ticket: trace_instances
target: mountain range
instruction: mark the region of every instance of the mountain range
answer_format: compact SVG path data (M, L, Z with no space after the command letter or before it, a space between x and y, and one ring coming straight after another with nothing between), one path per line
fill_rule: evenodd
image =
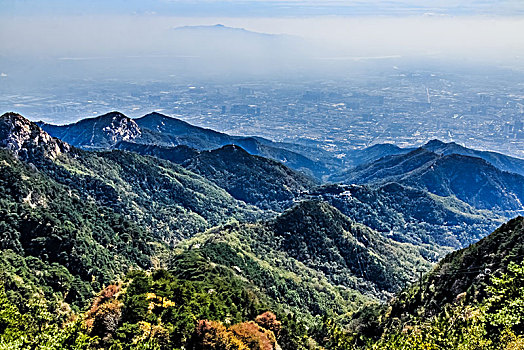
M333 154L312 145L307 146L287 143L277 143L257 137L237 137L194 126L179 120L155 112L135 120L114 112L95 118L85 119L77 123L64 126L40 125L54 136L71 141L74 145L87 149L119 149L168 160L204 177L224 189L235 198L263 209L281 211L301 198L320 197L334 205L346 215L401 242L461 248L485 236L501 223L522 210L523 181L520 175L522 160L496 153L471 150L453 143L445 143L434 140L417 149L405 149L390 145L375 145L365 149L349 153L343 163ZM344 186L316 188L330 174L329 181L366 185L362 187L354 186L343 191ZM469 231L464 235L464 225L468 225ZM345 172L339 170L349 166Z
M233 145L227 145L214 150L199 151L187 146L166 147L138 144L123 141L114 146L118 149L130 151L145 155L149 155L168 160L181 165L187 169L206 178L224 189L235 198L254 205L267 209L284 205L298 198L300 194L316 186L316 180L302 173L287 167L276 161L258 156L251 155L239 146Z
M289 149L285 144L277 143L261 138L232 136L212 130L194 126L181 120L156 113L152 113L137 119L131 119L118 112L112 112L99 117L84 119L74 124L59 126L38 122L39 126L51 135L71 144L85 149L104 149L114 147L118 142L123 141L159 146L172 147L183 145L200 150L211 150L227 145L234 144L240 146L251 154L258 155L277 160L294 169L303 170L320 177L327 172L328 164L324 164L321 159L311 159L298 152ZM313 155L320 152L312 151ZM303 147L307 153L307 147ZM328 156L324 152L324 157Z
M10 349L46 346L53 348L121 348L256 349L416 348L425 344L447 344L498 343L505 344L524 334L509 311L513 307L497 297L497 289L509 300L521 300L513 291L522 258L522 216L499 226L522 209L523 180L521 160L494 153L470 150L458 145L432 141L418 149L403 149L385 144L350 153L345 161L313 146L273 142L262 138L231 136L155 113L134 120L116 112L62 126L32 122L14 112L0 116L0 228L1 232L0 338ZM445 326L458 320L469 338L460 337Z
M524 176L499 169L491 163L481 158L458 154L435 153L423 147L405 154L385 156L373 162L358 166L342 174L333 176L332 180L347 183L373 184L380 183L395 182L414 187L422 188L434 194L444 197L452 196L479 209L487 209L497 211L508 211L521 212L524 208ZM513 159L512 166L518 168L520 159ZM510 157L504 159L509 162Z

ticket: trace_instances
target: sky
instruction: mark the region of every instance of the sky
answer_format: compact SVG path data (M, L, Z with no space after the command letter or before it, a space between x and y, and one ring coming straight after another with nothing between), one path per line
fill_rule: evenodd
M479 15L516 16L524 14L524 8L522 0L392 0L385 1L373 0L289 0L285 1L279 0L114 0L110 1L104 0L1 0L0 4L3 15L23 15L60 14L64 15L81 14L155 14L186 17L203 16L220 16L225 17L236 16L243 17L260 16L264 17L338 15L360 16L365 15L412 15L429 13L440 15Z
M306 70L329 65L339 67L340 62L395 57L414 57L461 62L468 61L524 69L524 0L434 0L391 0L385 1L309 0L305 1L291 0L205 0L201 1L189 0L0 0L0 73L7 76L37 75L44 71L49 75L85 71L113 74L118 63L108 64L108 60L119 60L140 57L147 58L147 62L128 67L127 71L137 71L138 66L148 75L147 66L155 65L154 69L170 64L158 57L199 58L201 66L233 71L237 69L241 73L255 69L272 68L277 64L302 67ZM295 39L266 42L255 36L244 37L224 32L210 39L208 34L194 33L184 38L172 29L183 26L213 25L218 24L260 33L283 34ZM190 69L200 70L195 63ZM272 55L278 55L280 59L274 60ZM88 60L97 63L84 64Z

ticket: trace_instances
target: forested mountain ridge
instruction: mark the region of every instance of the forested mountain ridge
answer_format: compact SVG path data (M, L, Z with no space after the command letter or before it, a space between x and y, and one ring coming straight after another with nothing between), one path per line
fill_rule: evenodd
M251 154L263 156L280 162L294 169L301 170L319 177L326 174L329 167L337 166L338 162L334 161L327 153L317 149L312 149L307 147L275 142L261 138L233 136L208 129L195 126L181 120L163 115L155 112L136 119L131 119L118 112L112 112L98 117L84 119L72 124L60 126L39 122L39 126L51 135L65 140L74 146L87 149L112 149L119 141L128 141L142 144L171 147L182 145L201 150L211 150L227 145L234 144L241 147ZM304 154L314 155L313 160Z
M413 271L417 269L426 269L430 264L422 257L428 252L423 248L399 243L387 238L363 225L353 222L338 210L325 202L315 201L302 201L276 218L270 227L282 240L282 249L291 256L311 267L323 271L335 284L348 285L353 275L372 283L377 291L394 292L406 285L414 277Z
M500 212L516 212L524 210L524 176L500 170L486 161L480 158L456 154L442 155L429 151L423 148L419 148L407 154L388 156L371 163L360 166L341 175L333 177L332 180L347 183L371 184L376 183L396 182L419 188L425 189L432 193L443 197L454 196L478 209L487 209Z
M232 219L254 220L262 214L258 210L232 198L227 192L203 178L173 163L132 153L115 150L102 152L91 152L73 148L41 131L42 135L53 145L57 143L70 151L58 154L52 159L41 155L48 146L29 142L31 153L36 155L30 160L37 168L55 181L79 192L84 198L93 199L100 205L108 207L141 225L161 240L172 244L197 232ZM18 115L17 121L24 121L24 129L39 130L38 126ZM19 139L17 129L10 129L11 134L1 135L3 139ZM9 116L1 116L2 122L9 121Z
M443 247L462 248L484 237L505 221L505 218L486 210L478 210L452 196L448 197L443 197L432 194L425 190L396 183L388 183L380 185L345 185L337 184L320 186L310 191L307 197L320 199L328 202L354 221L361 223L399 242L410 242L417 245L428 245L437 250L439 246Z
M133 265L145 268L150 266L151 248L148 243L154 239L142 229L131 221L107 207L100 205L67 186L58 183L46 174L31 167L14 158L11 152L0 149L0 203L0 226L2 233L0 244L2 251L10 251L21 259L32 257L46 264L59 264L60 268L55 273L71 274L69 281L59 279L51 283L62 291L68 302L83 306L83 302L92 295L88 292L98 289L102 285L115 279L119 274L124 273ZM92 280L92 284L82 282Z
M276 161L258 156L251 155L238 146L232 145L227 145L215 150L205 151L199 151L185 146L167 147L143 145L126 142L117 143L116 148L154 156L174 162L193 172L202 176L223 188L235 198L265 209L277 209L289 204L300 195L316 185L315 180Z
M446 143L438 140L431 140L422 147L437 154L447 155L452 154L456 154L481 158L488 162L499 169L505 171L519 174L524 176L524 159L517 158L505 155L500 153L488 151L481 151L465 147L453 142Z
M524 175L524 159L512 157L504 154L488 151L481 151L463 146L453 142L444 142L437 139L434 139L419 147L441 155L446 155L455 154L481 158L501 170ZM373 162L387 156L400 155L407 154L417 148L402 148L392 144L376 144L363 149L349 151L345 158L349 166L355 167L364 164Z

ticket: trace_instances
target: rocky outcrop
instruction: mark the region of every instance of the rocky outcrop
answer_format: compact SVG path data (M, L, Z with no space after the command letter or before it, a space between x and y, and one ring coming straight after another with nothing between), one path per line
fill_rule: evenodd
M66 143L51 136L35 124L17 113L6 113L0 117L0 147L8 149L18 157L24 160L29 160L34 155L38 154L53 159L63 152L68 152L71 146Z

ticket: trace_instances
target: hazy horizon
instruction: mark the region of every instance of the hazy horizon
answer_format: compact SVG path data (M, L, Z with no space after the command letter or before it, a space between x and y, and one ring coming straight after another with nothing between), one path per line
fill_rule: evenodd
M416 143L425 138L423 133L442 132L441 138L466 142L496 127L511 147L500 143L495 134L475 145L519 152L522 142L510 130L517 130L523 113L524 39L524 4L520 1L450 1L279 1L175 1L165 0L137 1L64 1L7 0L0 3L0 105L3 109L21 112L32 120L40 119L56 123L70 122L116 109L134 117L157 109L195 124L231 133L257 135L285 140L309 133L318 137L317 129L325 128L322 137L328 141L330 133L338 133L341 140L363 136L351 130L351 122L359 121L360 133L372 132L362 144L376 141ZM398 119L414 118L405 127L424 122L431 126L402 134L408 141L373 134L387 119L394 130ZM240 121L220 112L237 104L265 105L255 122ZM352 93L384 97L388 106L350 108ZM317 106L295 106L307 90L322 95ZM246 86L257 83L257 92L247 97L231 89L233 85ZM190 94L187 88L199 84L206 87L201 95ZM471 121L461 122L464 115L478 125L478 131L471 132ZM304 123L303 129L286 130L292 123ZM490 96L491 107L478 99L482 94ZM450 131L462 130L462 136L443 130L443 125L450 125ZM434 95L428 111L423 105ZM338 120L332 120L333 113L344 115ZM338 104L344 105L343 112L338 111Z
M43 2L31 0L7 0L0 3L0 71L3 79L11 77L29 81L40 75L45 79L55 79L59 75L81 79L105 76L120 79L139 79L149 74L155 78L183 71L196 76L243 75L255 70L267 75L279 76L290 69L292 74L324 71L329 74L351 68L354 61L395 58L410 60L440 60L448 64L468 62L520 70L524 70L524 5L518 1L383 1L207 1L171 1L167 0L139 1L91 1L87 4L82 2L57 0ZM224 31L209 40L209 33L176 33L173 28L185 26L212 26L217 24L262 33L286 35L269 42Z

